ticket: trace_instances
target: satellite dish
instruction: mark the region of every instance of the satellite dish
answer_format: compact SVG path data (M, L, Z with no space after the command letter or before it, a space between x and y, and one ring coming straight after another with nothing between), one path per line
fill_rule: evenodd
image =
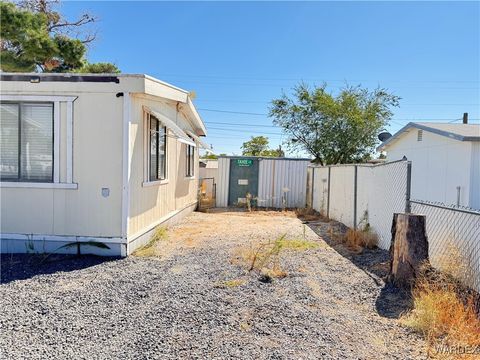
M378 135L378 139L383 142L390 138L391 136L392 138L392 134L388 132L383 132Z

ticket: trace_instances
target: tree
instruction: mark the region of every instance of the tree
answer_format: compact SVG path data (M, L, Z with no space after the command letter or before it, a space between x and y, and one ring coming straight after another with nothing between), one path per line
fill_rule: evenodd
M84 73L120 73L120 71L117 66L111 63L107 63L101 62L99 63L87 63L77 70L75 70L75 72Z
M269 149L269 141L267 137L262 136L258 136L254 137L252 135L251 140L243 143L242 147L242 155L247 156L253 156L276 157L280 157L284 156L284 151L280 148L275 150L273 149Z
M287 144L292 148L304 150L314 156L316 162L322 165L362 162L370 158L377 143L377 134L388 125L388 121L393 114L391 108L399 105L399 97L388 93L385 89L379 88L373 91L357 87L345 87L336 97L326 91L326 84L311 90L306 84L301 84L294 88L294 95L291 99L285 94L279 99L272 100L269 116L273 119L273 123L281 127L288 136Z
M115 65L107 63L90 64L85 60L86 44L94 40L95 35L89 32L80 39L70 36L73 32L78 36L82 36L81 27L96 20L89 15L84 14L78 20L71 22L64 19L62 15L53 10L53 6L59 1L37 0L21 1L17 7L14 3L0 2L0 20L1 24L0 31L0 67L2 71L17 72L30 72L34 71L49 72L65 72L69 71L84 72L103 72L107 69L119 71Z
M211 153L209 153L204 155L200 158L205 159L211 159L213 160L218 159L219 156L224 156L228 155L225 153L221 153L218 155Z

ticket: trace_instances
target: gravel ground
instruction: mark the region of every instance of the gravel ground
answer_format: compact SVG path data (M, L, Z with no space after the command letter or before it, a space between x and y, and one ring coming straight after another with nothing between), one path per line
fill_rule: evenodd
M22 256L2 257L2 284L0 288L0 348L2 359L160 359L178 358L307 359L411 359L425 358L425 344L419 337L400 326L395 316L397 291L384 287L380 273L373 270L384 261L384 253L351 256L329 241L327 234L328 224L317 221L306 226L291 213L261 212L250 213L232 212L209 214L195 213L168 231L168 239L157 243L157 256L148 258L132 256L126 259L100 259L95 257L67 258L56 257L40 264L38 258ZM259 274L246 272L244 267L234 261L236 252L250 244L277 238L284 233L290 238L306 237L319 243L319 248L303 251L287 251L282 257L282 264L289 276L269 283L259 282ZM224 281L239 279L238 286L223 286Z

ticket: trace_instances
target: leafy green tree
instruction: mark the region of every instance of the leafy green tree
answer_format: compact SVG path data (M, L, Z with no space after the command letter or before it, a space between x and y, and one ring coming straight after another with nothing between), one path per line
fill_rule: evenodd
M105 63L101 62L99 63L87 63L83 65L80 69L76 70L75 71L75 72L84 73L120 73L120 71L117 66L111 63Z
M348 87L342 90L335 96L326 91L326 84L311 90L306 84L301 84L294 88L294 94L292 98L284 94L280 99L273 99L269 114L275 124L282 127L285 133L289 136L287 143L291 148L308 152L314 157L316 162L322 165L362 162L370 158L377 143L377 134L386 127L393 114L391 108L399 106L399 97L391 94L380 88L373 91L358 87Z
M263 136L258 136L254 137L252 136L250 140L243 143L242 147L242 155L247 156L253 156L276 157L280 157L284 156L284 154L280 147L274 150L269 148L269 141L267 137Z
M76 21L70 22L64 19L58 12L54 11L53 6L59 1L37 0L26 0L17 5L7 2L0 2L0 67L2 71L15 72L30 72L34 71L49 72L65 72L69 71L90 72L102 72L106 69L118 69L115 65L106 63L90 64L85 60L86 44L95 39L95 34L87 34L81 39L73 38L68 35L76 29L94 21L94 18L86 14Z

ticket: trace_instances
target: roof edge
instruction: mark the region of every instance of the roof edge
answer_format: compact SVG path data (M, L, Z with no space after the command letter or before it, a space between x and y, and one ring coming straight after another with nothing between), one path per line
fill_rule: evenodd
M480 136L465 136L427 126L426 125L413 122L409 122L409 123L398 131L391 137L377 147L375 151L382 151L393 141L397 139L410 128L416 128L416 129L428 131L432 133L452 139L460 141L480 141Z

